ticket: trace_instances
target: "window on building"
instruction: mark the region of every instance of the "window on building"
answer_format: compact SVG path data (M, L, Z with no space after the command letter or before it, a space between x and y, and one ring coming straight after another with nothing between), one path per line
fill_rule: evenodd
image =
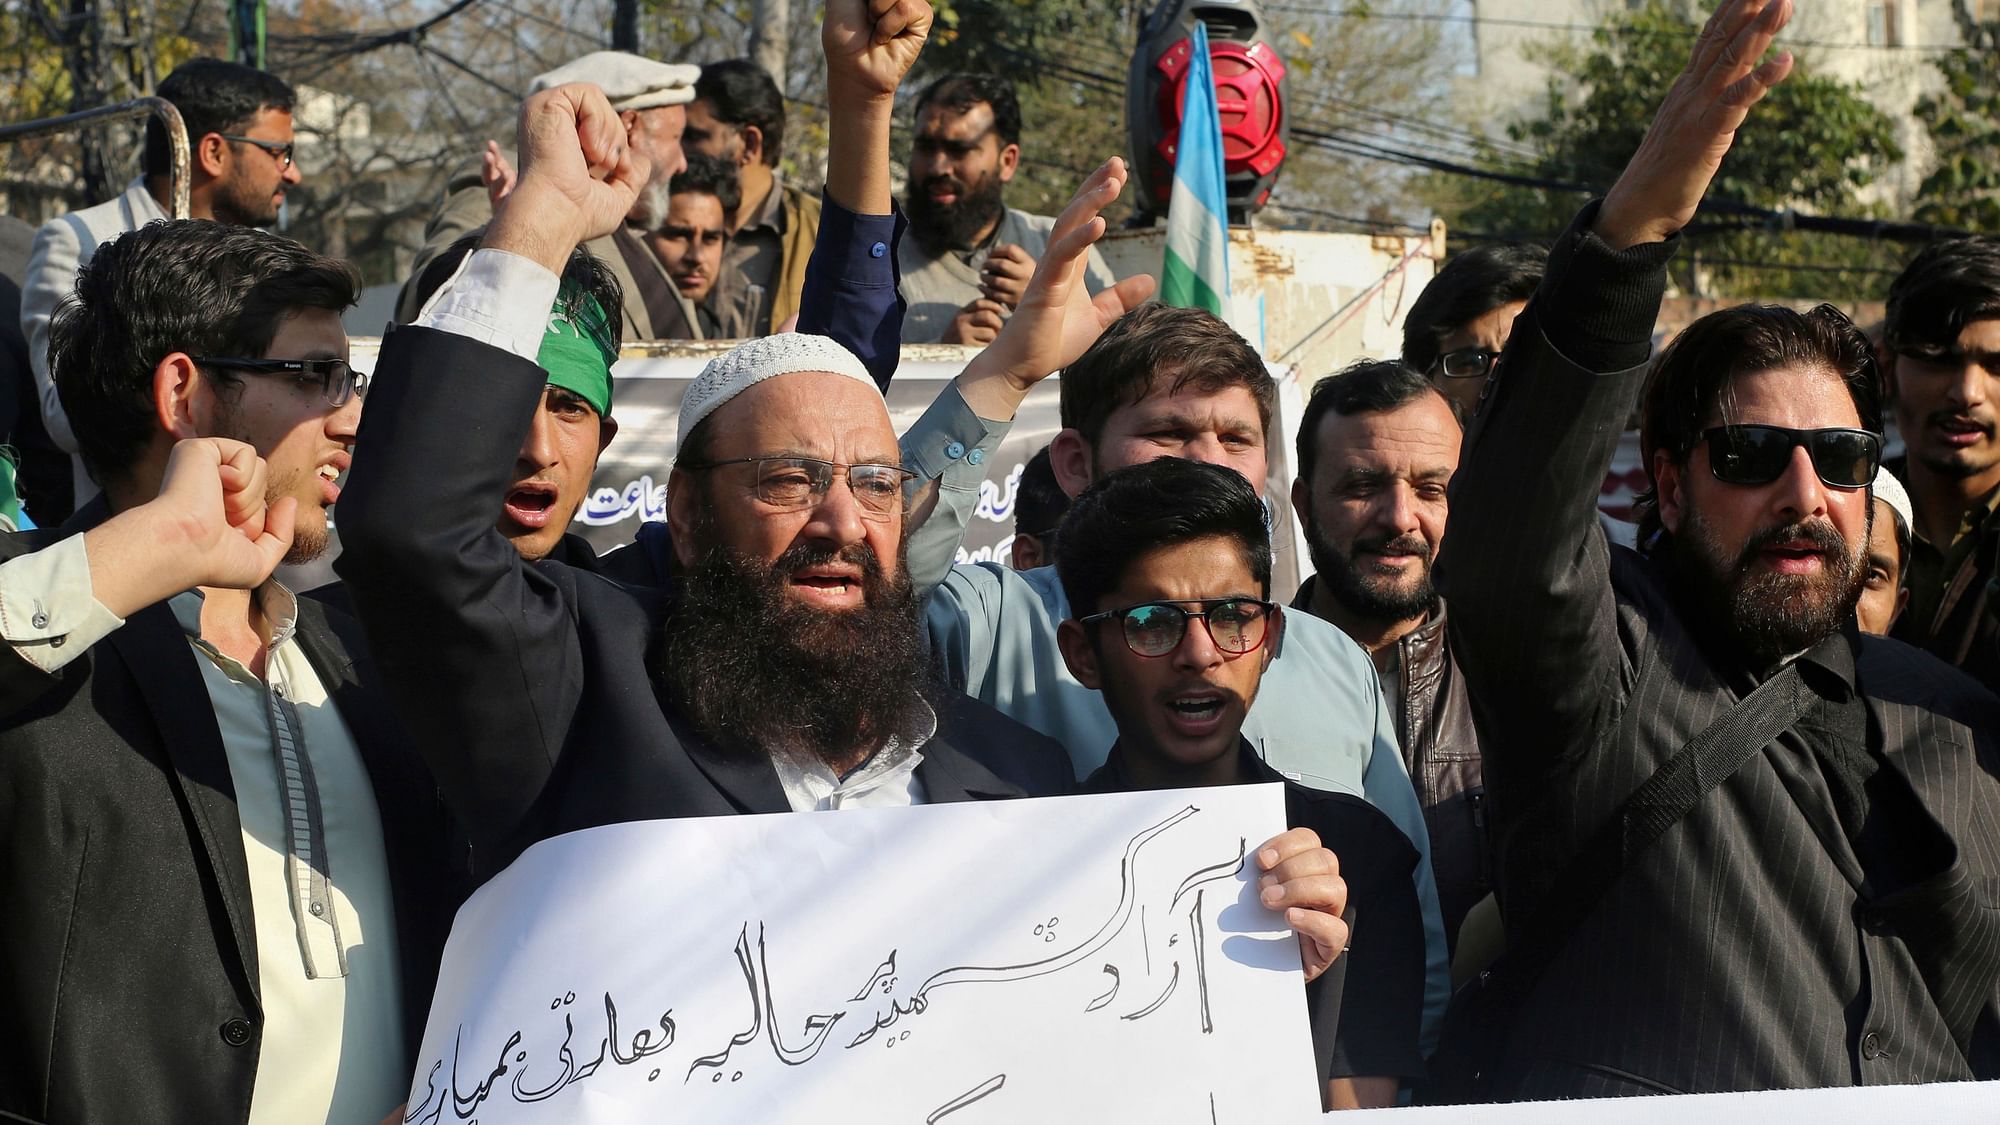
M1897 15L1898 0L1869 0L1867 8L1867 42L1869 46L1884 47L1898 46L1900 42Z

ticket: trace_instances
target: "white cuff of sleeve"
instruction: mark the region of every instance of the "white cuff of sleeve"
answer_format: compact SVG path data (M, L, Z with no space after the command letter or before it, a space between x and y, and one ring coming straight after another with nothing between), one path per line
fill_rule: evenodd
M45 549L0 564L0 637L21 657L46 672L54 673L125 623L94 598L84 537L78 534Z
M451 332L500 348L532 362L536 360L559 289L560 279L545 267L525 257L499 249L477 248L463 259L458 268L425 305L414 322L417 326Z

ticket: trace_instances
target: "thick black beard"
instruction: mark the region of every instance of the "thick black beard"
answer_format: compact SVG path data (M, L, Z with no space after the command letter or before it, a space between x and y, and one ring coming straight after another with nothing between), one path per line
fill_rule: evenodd
M1412 589L1404 591L1372 584L1360 574L1349 555L1342 554L1322 535L1312 517L1301 512L1310 558L1321 583L1335 600L1351 614L1365 621L1392 623L1428 615L1435 607L1438 599L1431 577L1431 551L1428 544L1414 541L1403 545L1414 548L1420 546L1424 564L1421 581ZM1354 544L1357 551L1387 545L1391 540L1378 539Z
M974 249L980 232L1003 215L1002 184L997 174L989 174L978 185L970 187L951 181L960 189L958 202L947 205L932 203L928 190L928 183L911 185L905 204L910 233L926 251L934 256L950 251L966 252Z
M740 556L701 534L702 559L683 579L679 605L663 626L660 666L670 695L699 732L727 754L766 757L781 753L818 758L837 772L853 764L856 754L893 738L918 741L927 733L926 699L929 677L918 602L900 553L893 578L864 543L838 551L800 544L770 564ZM852 611L830 611L802 604L787 592L791 575L801 568L837 560L863 567L866 604Z
M1814 519L1759 531L1732 559L1694 508L1688 508L1681 533L1668 536L1679 598L1710 635L1733 647L1753 671L1763 672L1821 642L1852 617L1866 578L1859 554L1852 553L1828 520ZM1824 569L1812 579L1750 571L1756 552L1769 544L1794 539L1809 539L1824 551Z

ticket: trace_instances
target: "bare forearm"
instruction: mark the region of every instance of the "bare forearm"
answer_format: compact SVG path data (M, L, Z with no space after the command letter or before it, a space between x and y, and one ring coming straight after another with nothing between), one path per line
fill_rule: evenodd
M890 130L893 118L893 96L833 94L830 99L829 161L825 190L830 198L859 215L887 215L893 207L890 179Z

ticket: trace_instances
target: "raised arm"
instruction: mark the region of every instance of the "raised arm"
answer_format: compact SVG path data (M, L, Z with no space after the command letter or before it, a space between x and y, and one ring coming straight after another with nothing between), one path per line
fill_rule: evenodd
M337 507L343 552L338 564L389 690L453 810L480 847L503 842L539 795L561 751L581 688L580 652L563 582L575 578L551 563L546 573L527 565L494 526L520 447L548 379L534 360L571 248L611 230L629 210L647 171L602 93L595 86L567 85L534 94L521 109L521 175L463 269L438 295L416 327L396 329L385 339L357 441L353 472Z
M1688 224L1749 109L1791 70L1790 55L1759 62L1791 12L1790 0L1726 0L1710 19L1639 149L1603 202L1589 205L1555 246L1542 284L1509 338L1491 398L1471 428L1451 496L1451 518L1437 578L1452 608L1453 643L1504 775L1522 779L1546 755L1593 745L1590 733L1624 697L1625 656L1616 625L1609 552L1596 517L1601 483L1641 387L1674 236Z
M930 591L945 579L978 500L978 489L989 460L1030 389L1083 353L1113 321L1151 296L1155 283L1150 275L1136 275L1092 297L1084 282L1089 253L1106 229L1101 213L1117 199L1129 177L1123 159L1114 157L1088 176L1051 230L1048 246L1016 310L994 342L976 356L907 433L902 442L905 466L918 474L913 490L916 502L908 555L911 578L920 591Z
M897 366L905 304L899 292L896 248L905 224L893 201L890 182L890 135L896 91L928 35L933 13L925 0L835 0L827 4L821 35L826 62L829 117L829 161L818 237L806 268L796 331L831 337L856 355L885 392Z
M250 445L222 438L195 438L178 442L170 455L159 495L80 534L52 542L48 532L0 536L0 637L14 656L0 658L0 717L15 712L61 680L63 670L140 610L197 586L249 589L268 579L290 545L297 502L287 497L267 506L267 466Z

